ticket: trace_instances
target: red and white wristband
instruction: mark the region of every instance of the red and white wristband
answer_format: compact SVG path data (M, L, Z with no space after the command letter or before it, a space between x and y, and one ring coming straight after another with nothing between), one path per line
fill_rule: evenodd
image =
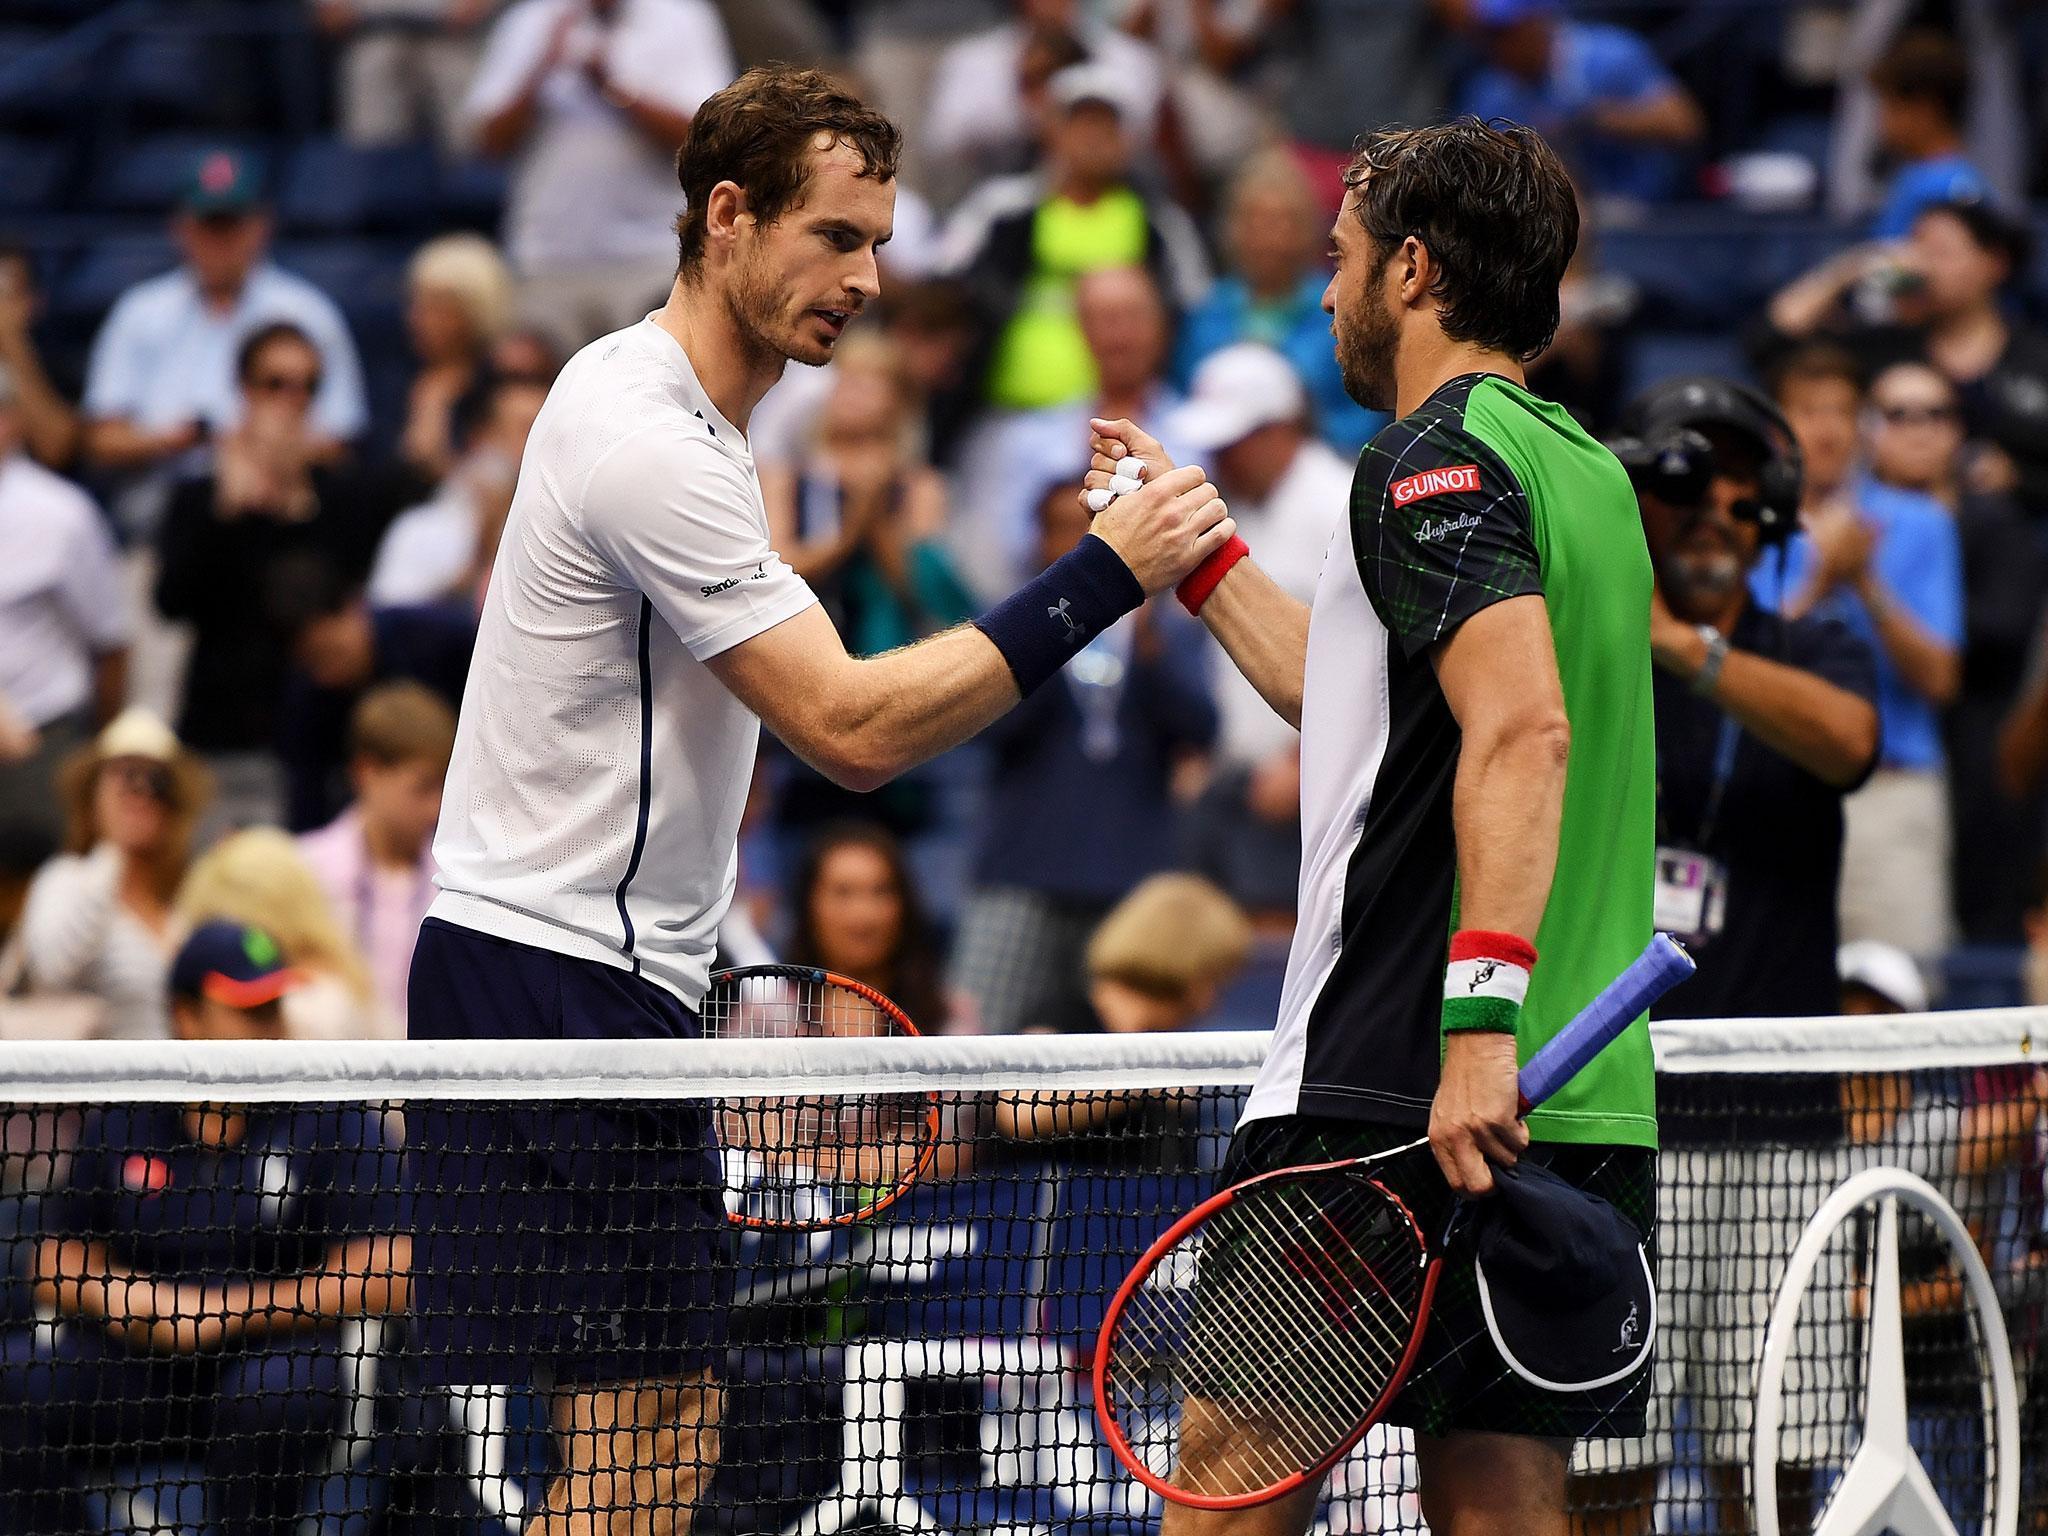
M1451 937L1441 1022L1445 1033L1469 1031L1515 1033L1537 955L1532 944L1512 933L1462 929Z

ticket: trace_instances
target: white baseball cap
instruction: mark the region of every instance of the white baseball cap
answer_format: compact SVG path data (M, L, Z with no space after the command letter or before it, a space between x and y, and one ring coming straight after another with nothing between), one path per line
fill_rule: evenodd
M1924 977L1915 962L1901 949L1881 941L1865 939L1842 945L1838 951L1838 975L1842 984L1860 986L1878 995L1905 1012L1923 1012L1930 1006Z
M1126 109L1132 87L1114 66L1097 59L1089 59L1062 68L1051 76L1047 83L1048 97L1060 111L1067 111L1085 102L1094 102L1109 106L1124 118L1130 115Z
M1281 353L1263 344L1247 342L1223 348L1201 363L1194 376L1187 401L1165 424L1165 439L1197 456L1231 446L1257 430L1273 424L1303 421L1308 409L1307 394L1298 372Z

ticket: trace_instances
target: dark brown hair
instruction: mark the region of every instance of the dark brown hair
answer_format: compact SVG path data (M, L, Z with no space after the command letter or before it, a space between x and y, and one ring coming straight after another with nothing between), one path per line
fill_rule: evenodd
M801 202L810 171L809 154L821 132L854 149L862 159L859 175L885 181L894 179L901 145L900 130L820 71L779 64L752 68L702 103L676 161L686 207L676 222L679 272L690 274L702 263L706 239L706 209L711 191L722 181L734 182L745 195L748 211L763 225L772 223Z
M1445 335L1527 360L1547 348L1560 322L1559 284L1576 249L1580 223L1576 194L1563 164L1538 134L1524 126L1465 117L1439 126L1383 130L1365 137L1344 174L1344 185L1356 195L1357 215L1384 263L1412 235L1428 249L1438 269L1432 293Z
M823 827L806 848L799 865L792 894L793 931L785 958L789 963L830 968L816 925L815 898L828 859L841 848L858 847L873 851L885 862L900 909L899 930L886 962L888 972L881 989L902 1008L920 1032L937 1032L947 1023L948 1009L940 976L939 955L914 878L900 842L881 825L859 821L839 821Z
M348 731L349 754L387 768L416 762L428 764L444 774L451 760L457 725L455 713L438 693L415 681L401 678L373 687L360 698L351 714Z
M1826 341L1816 341L1800 345L1788 353L1771 368L1768 379L1772 399L1781 405L1789 388L1796 384L1822 382L1840 382L1848 384L1860 400L1867 390L1868 382L1854 355L1838 344Z
M1871 87L1882 95L1900 99L1932 102L1950 123L1959 123L1965 111L1970 88L1969 60L1960 46L1950 37L1934 29L1922 28L1906 32L1878 60L1868 76Z

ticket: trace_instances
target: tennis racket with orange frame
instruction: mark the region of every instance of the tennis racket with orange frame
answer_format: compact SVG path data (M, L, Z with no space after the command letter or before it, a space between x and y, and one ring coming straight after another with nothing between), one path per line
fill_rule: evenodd
M715 1105L729 1219L737 1225L762 1230L807 1231L854 1224L876 1217L904 1194L934 1161L940 1129L940 1100L936 1090L728 1098ZM726 1040L857 1038L916 1038L920 1033L898 1004L861 982L813 966L769 965L715 972L700 1011L704 1038Z

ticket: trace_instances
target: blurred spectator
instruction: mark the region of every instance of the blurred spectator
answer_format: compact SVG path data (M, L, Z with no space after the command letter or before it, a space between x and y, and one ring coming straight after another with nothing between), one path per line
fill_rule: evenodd
M1882 749L1878 770L1847 802L1841 888L1843 939L1879 938L1923 959L1939 956L1951 935L1952 841L1939 712L1954 700L1960 683L1963 610L1960 545L1954 520L1934 497L1857 476L1853 471L1863 393L1851 358L1822 346L1791 357L1776 380L1777 401L1798 438L1807 476L1799 529L1770 580L1759 584L1759 596L1793 621L1813 613L1843 621L1876 654Z
M343 1322L404 1312L411 1259L396 1198L398 1159L373 1111L292 1106L229 1107L170 1103L112 1106L90 1115L64 1185L44 1201L32 1255L36 1303L63 1326L25 1325L0 1335L0 1523L13 1532L87 1530L79 1485L92 1462L157 1443L190 1442L203 1462L208 1527L225 1536L265 1536L289 1528L355 1406ZM298 980L267 931L217 922L194 931L169 971L169 1007L179 1038L190 1041L270 1040L283 1032L279 1006Z
M2006 794L1996 767L1998 727L2023 683L2029 647L2048 602L2048 558L2038 529L2007 495L1966 490L1960 482L1963 433L1958 395L1946 377L1925 364L1903 363L1887 368L1871 385L1871 475L1880 483L1933 496L1954 518L1960 542L1965 606L1960 687L1943 720L1954 836L1955 903L1962 935L1970 942L2010 944L2019 940L2022 915L2032 896L2032 872L2011 850L2042 846L2044 828L2038 797L2022 805Z
M311 0L316 24L340 44L337 109L342 136L352 143L372 147L400 144L431 135L451 159L461 150L459 107L477 62L479 30L500 0Z
M350 939L311 866L290 836L274 828L248 828L226 837L196 861L178 891L174 913L188 931L216 921L254 926L260 921L301 981L284 1004L284 1034L295 1039L397 1038L397 1021L379 1004L364 957Z
M1966 153L1963 132L1969 85L1969 61L1955 41L1938 32L1917 29L1904 35L1888 49L1869 74L1876 101L1878 149L1893 168L1889 188L1870 232L1879 241L1908 237L1921 212L1937 204L1983 201L1991 190Z
M63 766L61 800L67 823L66 851L41 868L30 888L19 935L26 979L33 991L90 995L103 1005L97 1033L110 1038L163 1038L167 1029L163 987L172 947L172 902L187 871L195 826L209 795L208 774L161 721L133 708L119 716Z
M0 729L0 822L54 850L62 829L53 785L56 765L117 711L124 696L132 625L127 593L102 515L82 490L36 463L23 448L24 420L18 383L6 362L0 362L0 572Z
M1162 153L1186 202L1204 207L1209 186L1225 178L1263 143L1278 136L1278 126L1248 86L1247 72L1257 60L1274 27L1282 23L1297 0L1136 0L1123 17L1122 29L1154 46L1165 85L1158 136Z
M1948 0L1936 6L1914 0L1854 0L1846 34L1836 37L1827 60L1835 77L1832 135L1827 153L1828 213L1843 223L1864 219L1884 201L1879 152L1887 148L1884 64L1911 40L1925 38L1928 23L1947 26L1967 73L1957 115L1964 119L1969 161L1996 202L2015 207L2025 190L2027 137L2013 22L2018 13L2004 0Z
M1922 211L1905 245L1870 244L1843 252L1776 295L1752 345L1766 365L1790 343L1820 334L1850 347L1869 374L1893 361L1924 360L1936 367L1959 388L1971 448L1964 478L1973 489L2014 491L2034 518L2048 518L2048 338L2006 315L2001 294L2026 265L2030 241L2026 230L1985 204L1941 204Z
M1187 404L1165 420L1164 441L1206 467L1227 499L1241 535L1258 553L1260 565L1280 587L1305 605L1313 602L1326 552L1350 505L1352 466L1310 432L1308 398L1289 359L1263 344L1244 342L1214 353L1197 369ZM1246 767L1297 749L1299 737L1234 666L1224 664L1215 694L1222 724L1217 747L1224 762Z
M415 940L435 892L431 846L456 730L456 717L445 701L421 684L399 680L370 689L358 702L349 724L349 774L356 798L331 824L299 838L299 848L335 912L348 924L356 947L367 960L379 1004L400 1038L405 1034L407 984Z
M289 654L291 670L280 711L279 746L287 780L286 823L293 831L308 831L331 820L347 801L348 726L357 703L372 685L397 679L420 681L458 711L475 638L475 620L469 609L433 604L373 608L359 585L331 564L312 557L281 564L270 585L268 613Z
M314 551L360 579L407 486L387 476L323 466L310 407L322 387L324 360L304 330L276 321L252 332L240 347L236 368L242 403L239 422L218 444L211 475L179 483L160 533L156 607L166 617L190 622L194 641L177 725L185 743L205 755L219 782L217 816L224 827L274 822L283 814L275 738L288 662L265 615L263 600L282 561Z
M1269 83L1295 138L1315 150L1327 175L1328 205L1334 210L1342 194L1340 175L1361 133L1392 124L1436 122L1446 114L1446 84L1443 61L1450 52L1437 18L1441 0L1292 0L1294 35L1285 39L1275 79Z
M933 179L944 180L953 167L934 164L926 149L926 114L931 103L933 78L949 47L962 38L985 31L1011 13L1013 0L861 0L847 9L851 46L847 62L852 76L863 83L865 99L878 111L908 128L899 165L899 180L931 194L944 191Z
M977 606L954 570L941 538L948 522L945 481L921 458L919 406L902 351L884 336L856 332L835 351L833 385L808 454L801 466L770 469L761 476L772 545L815 588L854 655L874 655L909 643L969 617Z
M1214 1009L1221 991L1246 964L1253 944L1252 927L1228 896L1199 876L1165 872L1146 879L1107 914L1088 941L1085 956L1089 1000L1096 1029L1113 1034L1164 1032L1188 1028ZM995 1100L993 1125L998 1135L1021 1141L1073 1137L1119 1125L1138 1143L1133 1152L1150 1152L1159 1132L1178 1131L1186 1101L1172 1090L1003 1094Z
M487 372L496 379L536 383L545 388L551 386L562 365L562 358L548 338L533 330L516 328L501 333L490 346L486 361Z
M1655 579L1650 632L1659 777L1654 925L1684 938L1699 970L1655 1007L1656 1016L1695 1018L1832 1014L1837 1007L1837 888L1843 874L1843 797L1871 771L1878 752L1877 685L1871 651L1836 618L1775 613L1757 603L1748 583L1766 546L1787 533L1801 494L1795 430L1760 395L1702 375L1659 384L1629 406L1620 453L1635 484ZM1783 1178L1784 1143L1833 1145L1843 1134L1835 1077L1784 1073L1771 1080L1697 1077L1659 1084L1660 1190L1659 1295L1676 1300L1662 1316L1648 1436L1590 1443L1572 1494L1589 1530L1649 1531L1660 1471L1677 1460L1675 1408L1689 1404L1711 1497L1728 1529L1742 1529L1751 1373L1772 1297L1752 1276L1777 1271L1801 1233L1805 1212L1785 1216L1736 1204L1735 1193ZM1788 406L1814 378L1786 383Z
M737 75L723 24L710 0L516 0L493 25L462 113L485 153L516 160L503 240L519 283L522 315L565 353L638 320L662 301L675 275L676 251L671 227L680 197L673 159L700 104Z
M940 198L955 197L976 179L1021 171L1030 163L1043 119L1060 109L1053 80L1064 70L1085 60L1098 61L1118 85L1117 98L1130 132L1142 142L1151 138L1162 88L1159 60L1151 48L1124 34L1084 19L1082 0L1013 0L1014 19L951 44L939 57L931 77L923 133L914 135Z
M951 545L976 588L991 598L1011 590L1034 570L1040 533L1036 502L1047 482L1084 472L1089 458L1090 416L1152 421L1171 415L1181 397L1162 377L1171 341L1170 317L1156 281L1143 267L1111 267L1084 274L1074 285L1074 315L1094 366L1096 392L1083 402L1018 413L989 413L960 451Z
M1504 118L1536 128L1566 156L1580 185L1590 198L1658 202L1680 194L1681 151L1703 139L1706 124L1697 104L1642 38L1620 27L1569 19L1560 0L1471 0L1470 13L1490 62L1465 83L1456 110L1483 119Z
M1301 859L1301 797L1299 740L1253 764L1222 764L1183 818L1182 863L1220 886L1246 912L1260 937L1288 940L1295 929Z
M514 492L526 441L547 394L547 383L527 378L483 376L462 398L453 413L452 438L459 457L431 499L400 514L385 532L369 575L368 596L375 606L444 602L475 609L487 582Z
M197 164L170 227L184 264L130 289L114 304L94 343L86 382L87 452L99 466L135 476L121 499L123 522L134 531L152 530L169 487L165 471L212 435L222 435L239 423L247 400L238 390L237 356L248 335L267 324L289 323L306 335L322 362L318 388L310 402L308 424L316 457L331 458L366 428L367 414L360 364L343 317L327 294L268 262L272 223L263 205L256 166L237 152L215 149Z
M1287 150L1274 147L1252 158L1231 183L1223 239L1230 267L1183 323L1176 352L1176 373L1184 385L1205 357L1237 341L1258 341L1283 353L1305 382L1314 405L1314 427L1335 451L1353 457L1388 417L1362 408L1345 392L1321 298L1330 276L1322 261L1329 221L1300 162Z
M1605 432L1617 418L1623 403L1631 345L1630 328L1643 299L1637 284L1627 276L1602 269L1600 243L1591 210L1581 208L1581 237L1560 286L1560 325L1550 346L1528 365L1530 390L1567 408L1584 426Z
M1050 81L1042 170L984 183L955 213L944 235L942 265L964 279L994 344L983 385L989 402L1003 409L1033 409L1078 400L1098 385L1094 367L1074 311L1074 284L1082 274L1108 267L1142 266L1153 272L1174 307L1184 308L1200 300L1208 280L1206 260L1191 222L1179 207L1134 186L1131 93L1113 66L1088 63L1063 70Z
M898 840L883 827L865 822L838 822L822 828L807 846L798 868L791 897L793 926L784 958L790 964L819 966L862 982L897 1002L921 1033L939 1034L955 1022L961 1010L942 988L940 951L932 936L917 885Z
M1080 958L1089 934L1105 911L1140 880L1170 864L1174 829L1169 783L1177 759L1212 745L1217 718L1208 694L1201 632L1154 603L1118 623L1070 661L1059 685L1040 689L984 733L995 760L984 827L974 861L975 889L964 904L954 958L954 984L975 1000L984 1029L1000 1034L1035 1025L1071 1031L1088 1020ZM1052 486L1041 501L1041 565L1049 565L1088 534L1079 481Z
M480 235L461 233L438 237L416 252L408 266L407 332L419 367L409 391L407 417L399 446L404 459L434 480L446 473L457 454L453 417L458 402L484 379L484 357L509 324L512 304L512 277L494 246Z
M42 306L31 258L23 249L0 242L0 371L11 377L22 447L35 459L56 471L69 468L78 456L85 434L80 411L50 379L32 333Z

